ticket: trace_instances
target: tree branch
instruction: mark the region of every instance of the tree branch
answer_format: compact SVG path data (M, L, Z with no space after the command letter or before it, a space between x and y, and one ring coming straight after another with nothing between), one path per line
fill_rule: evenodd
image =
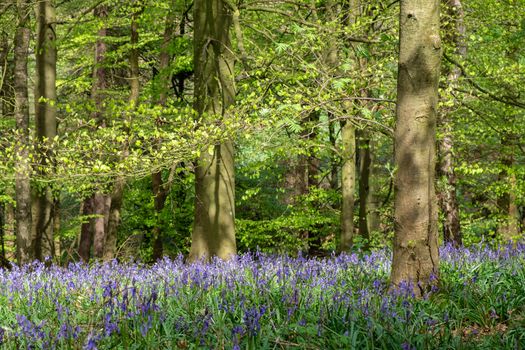
M464 76L470 85L477 89L479 91L485 94L494 100L505 104L521 108L525 108L525 103L516 100L508 96L499 96L491 92L474 81L472 77L467 74L466 70L463 65L448 55L444 53L443 57L449 62L457 67L461 72L462 76Z

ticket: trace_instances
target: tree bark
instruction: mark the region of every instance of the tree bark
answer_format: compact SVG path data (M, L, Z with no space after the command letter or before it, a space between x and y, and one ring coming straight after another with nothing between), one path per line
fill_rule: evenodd
M153 229L153 251L152 260L155 261L162 258L163 253L162 220L162 211L164 208L168 193L167 189L162 179L162 172L160 171L152 174L152 181L154 197L154 202L155 216L156 220L155 225Z
M16 251L17 261L19 265L28 263L32 261L34 257L31 247L32 238L31 188L30 184L31 166L29 156L29 114L28 91L28 54L30 37L29 18L29 3L26 1L18 1L17 5L18 23L14 43L15 60L14 75L15 115L18 142L16 146L15 185L16 210L15 214L16 218L16 240L17 246Z
M342 126L342 159L341 182L342 199L341 206L341 233L339 251L343 252L351 249L353 243L354 227L353 218L356 184L355 178L356 172L356 134L355 127L350 120L346 120Z
M9 44L9 38L7 32L0 33L0 69L1 67L0 76L0 112L4 118L8 116L7 109L7 100L6 98L8 89L6 80L8 77L9 67L11 66L8 61L8 57L10 49Z
M159 57L160 62L158 79L159 91L158 104L165 107L167 99L167 93L171 79L171 75L169 71L169 67L171 59L169 48L174 32L175 24L174 11L170 10L166 16L165 29ZM168 194L168 189L162 178L162 171L152 174L152 185L154 197L155 223L153 230L153 249L152 260L155 261L161 258L163 254L162 214ZM181 95L183 87L181 87Z
M399 286L404 282L411 283L415 294L421 297L433 282L438 272L437 205L434 182L435 172L435 153L436 113L440 70L441 48L439 33L439 0L401 0L400 9L400 41L398 70L396 123L395 132L395 161L397 169L395 180L395 233L391 281L394 286Z
M195 216L189 260L207 259L216 256L225 260L236 254L235 227L235 211L234 148L231 139L211 147L209 152L204 149L195 170ZM194 5L194 30L195 108L202 121L204 114L218 118L227 118L226 111L234 102L235 93L234 78L234 61L230 36L230 30L232 23L232 11L225 0L195 0Z
M1 261L6 259L5 248L5 204L2 202L0 202L0 240L1 248L0 257Z
M339 186L339 167L340 161L339 157L335 151L331 154L330 163L330 188L333 190L337 190ZM329 125L328 123L330 146L335 150L337 146L337 142L336 125L337 122L333 120L333 116L330 112L329 117Z
M1 45L0 56L1 60L0 64L2 69L0 79L0 98L1 112L3 117L12 117L14 113L14 93L13 89L14 81L14 65L12 61L9 57L9 53L11 49L8 34L3 32L1 35Z
M39 170L41 177L52 172L53 162L52 144L57 133L56 106L56 61L57 60L55 26L56 21L54 4L53 0L42 0L37 3L37 42L36 59L37 81L35 92L37 147L39 151ZM35 258L41 260L46 256L53 256L54 252L53 223L54 200L52 190L48 184L44 184L42 189L36 192L36 218L34 240L34 250Z
M451 114L457 107L455 102L453 107L445 107L441 112L438 121L440 130L443 135L439 147L440 154L439 171L439 175L444 178L444 186L441 190L439 196L439 204L444 215L443 230L444 241L453 245L458 246L462 245L462 236L461 232L459 207L457 199L457 178L455 173L454 144L454 140L452 134L452 121ZM446 0L448 20L444 25L445 41L450 42L453 46L457 55L465 57L466 53L464 15L460 0ZM457 86L462 71L457 67L453 67L444 73L447 75L447 85L452 88Z
M81 226L81 230L79 242L78 247L78 254L82 261L89 262L91 254L91 249L93 237L93 227L94 221L92 217L93 213L93 209L94 195L93 195L83 200L82 211L81 211L83 216L90 216Z
M513 151L515 140L515 136L506 134L502 137L501 146L502 144L501 152L503 153L501 163L503 168L498 176L498 180L506 185L505 189L498 199L497 202L500 220L497 230L498 235L504 242L516 241L518 236L519 226L519 209L516 200L516 194L517 182L516 175L511 170L514 165L514 160Z
M107 88L106 69L104 63L107 51L107 46L105 40L107 33L107 28L102 25L97 34L97 38L95 46L95 66L93 72L92 98L95 106L95 110L93 114L92 118L96 120L98 127L104 128L107 124L104 115L104 107L105 91ZM106 241L106 231L105 218L107 215L106 207L107 195L103 194L100 190L97 190L93 198L93 203L92 208L95 216L94 223L92 227L93 231L93 254L98 260L103 258ZM108 14L108 9L106 5L100 5L94 11L94 16L104 23Z
M372 164L372 160L370 147L371 145L370 138L367 130L363 130L359 135L359 213L359 233L364 239L368 240L370 239L369 220L369 205L371 193L370 192L370 177Z

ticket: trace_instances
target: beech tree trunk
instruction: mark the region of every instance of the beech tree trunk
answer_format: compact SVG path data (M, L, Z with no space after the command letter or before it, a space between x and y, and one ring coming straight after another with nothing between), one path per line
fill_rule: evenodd
M162 172L160 171L152 174L152 181L154 197L154 205L156 220L155 225L153 229L153 251L152 260L155 261L162 258L163 252L162 222L162 211L164 208L168 193L167 189L162 179Z
M207 259L216 256L225 260L236 254L235 228L234 165L234 149L232 140L228 140L203 151L195 170L195 214L191 248L189 260ZM203 113L216 118L227 118L226 109L234 103L235 92L234 79L234 61L230 36L230 30L232 23L232 10L225 0L195 0L194 5L194 33L195 109L202 120Z
M91 249L93 237L93 218L89 218L81 225L81 229L79 242L78 247L78 254L82 261L89 262L91 254ZM93 215L93 210L94 194L84 200L82 206L81 210L81 214L84 216Z
M18 19L18 23L14 43L14 51L15 55L14 62L14 72L15 116L18 142L16 146L16 151L17 155L15 168L16 230L16 253L17 261L19 265L31 262L34 258L31 246L32 238L31 188L30 184L31 166L29 156L29 114L28 91L28 54L30 37L31 31L29 27L29 3L26 1L18 1L17 5Z
M158 103L161 107L166 105L167 93L171 79L169 68L171 57L169 50L171 41L174 33L175 24L174 11L170 10L166 16L165 27L159 58L159 74L157 78L159 91ZM163 253L162 214L168 194L168 189L162 178L162 173L160 170L152 175L152 185L154 198L155 220L155 224L153 228L153 249L152 260L155 261L162 258ZM181 87L181 95L183 87Z
M57 58L55 28L56 21L54 4L53 0L41 0L36 4L37 22L37 37L36 60L37 82L35 92L36 114L36 130L39 155L39 170L41 177L52 172L53 162L52 142L57 134L56 105L56 62ZM41 189L35 191L35 202L36 216L34 240L34 250L35 258L41 260L45 257L54 255L53 219L55 202L52 190L48 184L44 184Z
M304 134L304 137L307 141L310 149L307 156L303 158L306 162L307 180L305 193L309 193L313 189L319 186L319 170L321 166L321 160L315 153L315 147L310 147L316 142L317 132L316 132L319 122L320 113L317 111L311 113L308 117ZM311 256L317 256L322 254L321 247L322 249L322 237L318 234L320 233L314 234L309 230L305 230L302 234L304 240L308 241L308 254Z
M120 224L122 204L123 204L123 197L126 181L122 176L118 176L115 181L111 197L107 229L106 244L104 252L104 260L109 260L115 257L117 249L117 239L118 227ZM130 93L129 102L134 109L138 107L140 92L139 69L139 50L137 46L139 41L138 22L138 17L143 8L135 3L133 5L138 7L133 11L130 32L130 41L131 47L129 59L130 69L130 75L129 79L130 89ZM126 157L127 151L127 145L124 145L124 157Z
M444 241L452 244L458 246L462 245L462 238L460 222L460 215L456 189L457 185L457 178L455 173L454 144L454 140L452 134L452 122L451 113L458 107L454 106L442 109L438 121L440 130L443 135L439 147L440 154L439 175L444 178L444 186L441 190L439 196L439 203L444 216L443 229L443 233ZM464 15L460 0L447 0L447 21L444 26L445 40L451 43L455 49L456 54L462 56L466 56L465 31L465 27L463 19ZM461 70L454 66L446 71L448 87L453 88L458 85L458 81L461 75Z
M439 33L439 0L400 0L400 40L398 70L397 101L395 136L395 161L397 169L395 177L395 232L391 281L394 286L399 286L403 282L411 283L415 294L421 297L433 282L438 270L437 203L434 184L435 176L435 156L436 112L438 97L438 87L440 71L441 45Z
M93 72L92 98L95 106L95 110L92 117L96 120L99 127L106 127L106 122L104 112L104 107L105 91L107 88L106 70L104 63L107 51L107 46L105 41L107 34L107 28L104 26L98 30L97 39L95 46L95 66ZM106 233L105 217L109 214L106 209L106 202L108 196L97 190L93 198L93 203L92 208L95 215L94 222L92 226L93 232L93 253L95 258L102 260L106 242ZM104 22L108 14L108 9L106 5L100 5L94 11L95 17Z
M356 133L355 126L348 119L342 126L342 159L341 182L342 199L341 206L341 233L339 251L349 251L353 245L354 225L353 221L354 215L354 207L356 184Z
M106 204L107 196L103 194L100 190L96 189L94 194L84 199L83 208L83 215L95 216L88 223L82 225L79 246L79 254L83 260L89 260L91 248L93 245L93 256L99 259L103 258L106 236L106 231L105 218L108 214L106 210ZM107 87L106 78L106 70L104 66L104 61L107 50L107 46L105 42L105 38L107 34L107 28L103 26L97 31L97 39L95 45L95 51L93 75L93 83L91 91L91 95L95 108L91 116L96 122L97 127L105 127L105 120L103 111L104 107L104 92ZM96 19L103 22L106 18L108 9L105 5L101 5L94 9L94 15ZM83 255L87 254L87 258Z
M372 160L370 147L371 145L367 130L365 130L359 134L359 210L359 234L364 238L368 240L370 239L369 219L369 206L371 193L370 192L370 179L372 164Z
M12 117L14 113L14 93L13 89L14 83L14 63L10 57L9 53L11 49L8 34L4 32L5 33L1 33L1 44L0 57L2 60L0 63L2 69L0 77L0 100L1 112L3 117Z
M378 181L379 175L377 171L375 156L375 143L372 134L365 129L359 143L360 162L359 165L359 197L360 203L359 218L359 229L362 235L369 238L371 234L380 230L380 220L378 211L381 203L378 193Z

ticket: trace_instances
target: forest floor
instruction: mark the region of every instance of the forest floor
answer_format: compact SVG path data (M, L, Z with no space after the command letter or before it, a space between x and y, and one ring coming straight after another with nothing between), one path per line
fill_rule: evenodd
M63 267L35 263L23 267L0 271L0 333L2 348L63 349L339 349L521 349L525 342L525 245L490 248L479 245L460 249L444 246L440 251L441 263L439 284L421 299L414 298L409 286L391 291L388 282L391 254L386 249L365 254L344 254L321 259L258 254L243 254L227 262L215 261L209 264L185 264L182 257L173 260L165 259L151 266L115 262L89 265L78 263Z

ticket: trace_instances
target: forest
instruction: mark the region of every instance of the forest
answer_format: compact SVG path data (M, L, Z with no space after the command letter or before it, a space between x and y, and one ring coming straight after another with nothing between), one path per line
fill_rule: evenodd
M433 349L522 349L525 345L525 36L525 0L2 0L0 7L0 329L0 344L7 349Z

